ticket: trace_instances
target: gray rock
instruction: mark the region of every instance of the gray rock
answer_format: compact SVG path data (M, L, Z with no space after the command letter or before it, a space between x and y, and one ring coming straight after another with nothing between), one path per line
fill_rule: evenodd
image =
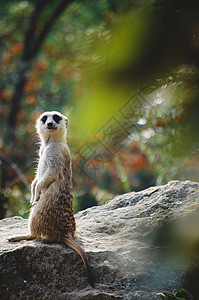
M198 290L195 286L199 286L199 282L192 279L194 274L199 275L198 263L199 259L198 251L199 239L199 183L187 181L173 181L164 186L153 187L137 193L133 192L119 196L99 207L93 207L76 214L77 228L77 239L82 243L90 261L95 279L95 289L89 286L81 259L76 252L62 245L54 244L38 241L22 241L18 243L9 243L6 239L12 236L27 234L27 220L20 217L7 218L0 221L0 299L119 299L160 299L157 294L165 290L172 291L183 287L187 288L197 297Z

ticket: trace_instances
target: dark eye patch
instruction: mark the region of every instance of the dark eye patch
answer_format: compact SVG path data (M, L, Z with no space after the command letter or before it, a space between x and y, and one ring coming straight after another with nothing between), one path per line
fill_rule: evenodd
M41 120L44 124L45 123L47 119L47 116L43 116Z
M61 120L63 119L58 115L54 114L56 115L53 115L53 120L57 123L59 123L60 119Z

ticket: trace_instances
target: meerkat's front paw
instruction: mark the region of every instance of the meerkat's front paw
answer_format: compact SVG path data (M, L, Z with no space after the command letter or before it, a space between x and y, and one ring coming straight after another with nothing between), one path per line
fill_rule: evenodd
M35 196L33 200L33 204L34 204L39 201L41 193L42 192L37 192L36 191Z
M41 194L40 194L35 198L35 202L38 202L40 199Z
M32 208L36 203L37 205L37 203L40 199L41 195L37 196L38 197L34 196L36 197L32 198L30 202Z

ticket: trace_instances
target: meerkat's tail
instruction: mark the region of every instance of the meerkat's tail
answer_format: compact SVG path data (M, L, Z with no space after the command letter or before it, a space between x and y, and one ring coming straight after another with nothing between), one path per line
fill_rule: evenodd
M90 264L87 256L85 252L81 246L71 237L73 236L66 235L64 238L64 243L71 248L77 252L80 256L81 257L84 264L84 266L86 270L89 282L94 289L94 282L93 277L91 271Z

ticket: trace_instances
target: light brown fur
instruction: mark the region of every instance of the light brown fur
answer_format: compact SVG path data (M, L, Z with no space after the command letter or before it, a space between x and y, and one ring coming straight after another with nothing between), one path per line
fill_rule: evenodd
M72 170L70 152L66 142L66 126L68 119L57 111L43 113L36 122L37 131L41 141L38 166L35 178L32 183L31 188L31 210L29 218L29 235L11 238L8 241L15 241L35 239L46 239L52 242L64 243L79 253L84 263L88 276L91 285L94 286L92 278L88 259L84 251L74 239L76 227L73 211L72 203L73 199L72 190Z

